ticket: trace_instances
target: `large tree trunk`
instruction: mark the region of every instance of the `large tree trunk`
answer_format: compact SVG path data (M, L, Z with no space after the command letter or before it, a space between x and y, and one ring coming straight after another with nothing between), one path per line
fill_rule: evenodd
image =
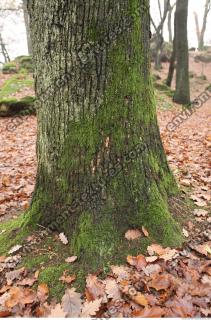
M163 149L157 124L155 103L150 75L149 42L150 27L148 1L133 0L128 1L116 0L85 1L73 0L31 0L29 7L32 35L38 115L38 139L37 144L38 164L37 181L31 208L28 214L27 223L38 222L52 229L62 230L69 235L72 251L96 265L103 261L110 261L119 251L123 256L128 249L128 244L124 239L124 233L127 229L144 225L155 239L165 244L171 245L180 243L181 237L179 229L168 210L167 201L168 195L178 189L169 169Z
M30 25L29 16L27 8L27 0L22 0L23 2L23 9L24 19L26 31L27 40L28 52L29 55L32 55L32 48L30 32Z
M188 46L187 29L188 7L188 0L177 0L175 17L176 37L175 41L176 55L177 66L176 69L176 89L174 97L174 101L181 104L185 104L189 105L190 101L189 73L189 57Z

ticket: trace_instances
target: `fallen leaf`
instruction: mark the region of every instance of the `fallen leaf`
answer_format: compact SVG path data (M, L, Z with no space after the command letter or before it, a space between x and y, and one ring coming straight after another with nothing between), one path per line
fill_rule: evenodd
M66 290L65 294L62 299L62 307L68 318L76 318L80 316L82 305L81 294L75 292L75 288L71 288Z
M195 209L193 213L194 213L195 216L200 217L202 216L203 217L207 216L208 212L206 210L200 209Z
M64 245L67 245L68 244L68 240L64 233L60 233L59 236L59 238Z
M42 303L46 301L48 297L49 293L49 289L47 285L48 284L42 283L40 284L39 285L37 291L37 296L38 298Z
M156 274L158 275L153 276L152 280L148 283L149 287L151 287L157 290L157 291L162 290L166 290L170 287L171 283L171 282L170 278L168 274L160 274L162 275Z
M76 280L76 276L75 275L69 276L71 275L67 276L66 273L68 271L65 271L62 276L62 277L59 278L59 280L65 283L70 284L74 281Z
M61 305L62 304L56 304L56 305L52 310L51 308L51 312L48 316L48 318L65 318L67 315L66 311L65 313L64 311Z
M121 299L121 293L117 284L115 280L113 279L107 279L109 280L105 280L106 286L105 285L105 290L108 296L108 298L110 298L114 300L118 300Z
M18 252L22 247L22 245L18 245L14 246L8 253L11 254Z
M20 268L20 269L8 272L5 274L8 286L9 285L11 285L12 284L14 280L20 280L22 276L25 271L25 270L24 266L23 268Z
M130 241L130 240L134 240L138 239L142 236L141 232L137 229L130 229L132 230L128 230L125 234L125 238Z
M67 257L69 258L65 259L65 262L70 263L72 263L76 261L77 260L77 256L73 256L71 257Z
M91 274L87 276L86 281L86 288L90 295L91 297L92 295L92 300L97 300L95 299L100 298L104 297L105 293L105 288L104 284L100 281L98 280L97 276Z
M142 270L143 267L146 267L147 263L145 257L143 255L139 255L136 257L132 256L128 256L127 258L127 262L131 265L135 267L137 267L135 268L139 271Z
M88 302L85 302L82 309L81 316L82 317L90 317L96 315L96 314L99 310L101 305L102 299L96 299L96 300Z
M156 256L149 256L151 257L146 257L147 264L148 263L152 263L158 260L158 257Z
M183 230L183 234L187 239L189 236L189 235L188 231L184 228L183 228L182 232Z
M137 295L133 297L133 301L138 304L142 306L146 306L148 305L148 301L147 300L143 294L138 293Z
M145 236L145 237L149 237L149 231L148 233L147 229L142 226L142 231Z

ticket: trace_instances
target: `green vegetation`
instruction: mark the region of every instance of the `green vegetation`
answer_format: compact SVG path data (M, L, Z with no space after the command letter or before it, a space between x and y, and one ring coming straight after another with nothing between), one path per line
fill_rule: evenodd
M35 97L33 97L27 96L29 97L25 97L19 100L17 99L11 99L9 98L0 100L0 116L9 116L18 115L22 116L27 115L34 114L36 113L34 105L35 99Z
M24 220L24 216L22 215L17 218L18 219L13 219L1 224L0 229L0 255L7 255L9 250L14 246L17 245L21 245L24 241L24 240L30 232L32 230L28 227L29 228L22 228L22 224Z
M3 74L9 74L20 73L24 71L28 72L26 73L31 73L33 72L33 68L32 57L30 56L20 56L16 58L14 59L16 60L9 62L3 64L3 68L2 70Z
M7 62L9 63L5 63L3 66L2 70L3 74L11 74L18 73L18 69L16 63L14 62Z
M10 79L6 80L1 88L0 93L0 100L11 97L14 94L25 88L33 88L34 82L30 75L19 74L12 76Z

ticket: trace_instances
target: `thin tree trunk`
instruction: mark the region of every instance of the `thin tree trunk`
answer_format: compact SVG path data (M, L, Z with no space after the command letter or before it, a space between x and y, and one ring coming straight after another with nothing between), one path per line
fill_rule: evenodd
M22 0L23 2L23 7L24 19L26 31L27 40L28 52L29 55L32 55L32 47L31 42L30 29L30 25L29 16L27 8L27 0Z
M170 87L171 87L172 82L174 74L176 59L176 25L175 14L174 17L174 36L173 45L173 49L170 61L168 75L166 82L166 85Z
M175 19L176 23L176 37L175 41L176 53L176 59L177 63L176 70L176 89L174 97L174 101L181 104L185 104L190 105L190 98L189 75L189 54L188 49L187 28L188 6L188 0L177 0Z
M26 223L30 224L38 222L50 228L62 230L69 236L72 252L91 265L98 266L105 261L113 261L117 253L124 256L129 244L124 239L124 232L130 228L145 226L156 240L169 245L181 243L181 234L168 209L167 198L170 192L178 190L168 166L161 141L157 122L150 73L149 34L150 27L148 1L141 1L142 9L140 14L140 1L124 1L120 0L104 1L85 1L45 0L31 0L29 7L32 35L38 114L38 138L37 142L38 166L36 187L31 207L26 218Z
M2 37L1 32L0 35L0 44L1 52L4 58L5 62L10 62L10 58L7 50L3 40Z

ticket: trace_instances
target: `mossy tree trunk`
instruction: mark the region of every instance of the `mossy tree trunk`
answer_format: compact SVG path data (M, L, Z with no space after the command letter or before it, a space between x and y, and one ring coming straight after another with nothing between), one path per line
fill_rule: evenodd
M189 74L189 60L188 43L187 30L188 8L188 0L177 0L176 6L175 21L175 25L176 35L175 39L176 57L177 64L176 69L176 89L174 97L174 101L181 104L185 104L190 105L190 97Z
M88 259L93 258L97 264L101 260L108 260L118 252L124 253L124 232L130 228L145 226L154 239L168 245L180 244L181 240L180 230L168 210L167 199L170 194L178 190L168 166L162 144L157 123L155 102L150 74L149 37L150 30L149 1L131 0L127 1L117 0L84 1L74 0L31 0L29 7L32 35L38 115L38 135L37 146L38 164L37 181L31 207L26 217L26 223L38 222L52 229L63 230L70 238L73 253L80 254Z

